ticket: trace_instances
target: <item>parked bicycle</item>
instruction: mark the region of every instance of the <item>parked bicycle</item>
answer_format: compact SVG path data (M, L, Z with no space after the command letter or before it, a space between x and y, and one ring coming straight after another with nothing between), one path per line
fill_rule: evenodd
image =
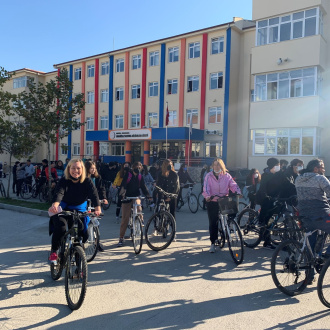
M137 200L141 200L145 198L140 196L141 197L127 197L122 201L124 202L133 200L134 202L132 205L130 217L128 225L128 227L130 230L130 235L132 239L134 248L135 254L139 254L141 252L143 240L143 232L142 228L143 224L143 213L139 211L138 210L138 206L142 205L137 203Z
M31 185L24 180L22 184L20 192L20 196L24 199L36 198L37 197L36 188L36 184Z
M317 288L318 296L323 305L327 307L328 308L330 308L330 258L328 258L328 259L322 267L319 277L317 285Z
M274 215L270 219L266 227L259 223L259 212L249 208L246 208L238 214L237 221L243 233L244 244L250 248L254 248L259 245L264 236L265 230L270 231L270 238L272 243L277 245L284 240L290 238L289 234L295 235L299 235L299 228L297 224L298 216L297 217L298 212L296 208L292 206L292 212L289 208L287 203L296 198L296 196L292 196L288 198L279 198L275 200L273 210ZM287 231L287 229L296 229L294 230ZM291 237L296 239L302 237Z
M86 255L83 246L82 239L79 228L83 226L82 219L86 216L96 216L95 214L91 214L87 212L79 213L75 210L73 211L62 211L60 214L72 216L73 220L73 224L71 228L67 230L61 243L58 253L58 259L50 265L51 276L54 280L58 280L61 276L63 270L65 267L65 293L67 302L70 309L75 310L80 308L85 298L87 287L87 272L88 272Z
M300 241L292 239L283 241L275 250L271 261L271 272L273 280L277 288L282 292L290 296L296 295L302 292L311 281L314 270L319 274L324 263L324 260L321 255L322 249L325 239L325 234L318 230L313 231L309 231L304 233L303 237ZM319 248L315 248L316 252L312 250L308 238L317 231L316 247L318 244Z
M0 193L2 197L6 197L6 193L4 185L1 179L0 180Z
M239 196L235 196L231 197L214 195L210 197L211 201L214 197L219 197L218 202L219 206L218 221L218 242L215 243L220 247L218 248L223 248L227 239L228 247L232 258L237 265L241 264L243 262L244 254L244 247L242 235L239 226L234 218L229 218L228 215L233 214L237 214L238 210L238 204Z
M106 190L106 196L108 203L109 204L103 204L103 209L106 210L110 208L111 204L112 203L113 203L117 204L118 200L118 189L114 187L113 186L111 181L104 181Z
M175 198L178 196L176 194L168 193L159 187L157 185L155 188L162 196L158 202L155 208L155 212L148 221L145 227L145 236L147 245L154 251L158 251L166 249L172 242L175 236L176 230L176 222L174 217L169 211L169 203L165 203L165 198Z
M188 191L186 195L180 200L178 200L177 205L177 209L179 210L183 207L185 203L188 203L188 206L190 210L192 213L196 213L198 210L198 201L197 197L192 191L194 184L195 183L188 183L190 184L186 184L188 189Z

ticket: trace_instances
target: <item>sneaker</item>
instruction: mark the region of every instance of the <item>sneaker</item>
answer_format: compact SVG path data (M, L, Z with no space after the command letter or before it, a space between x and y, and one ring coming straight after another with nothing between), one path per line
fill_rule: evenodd
M120 238L118 243L117 246L118 247L122 247L124 242L124 239L122 238Z
M266 241L263 245L264 248L272 250L276 249L276 247L269 242L270 243L266 243Z
M215 244L211 244L209 251L211 253L215 253Z
M57 253L53 252L54 253L51 253L49 257L49 261L54 264L58 264L57 263L58 256Z
M156 229L154 230L152 235L155 236L159 235L158 234L158 231Z

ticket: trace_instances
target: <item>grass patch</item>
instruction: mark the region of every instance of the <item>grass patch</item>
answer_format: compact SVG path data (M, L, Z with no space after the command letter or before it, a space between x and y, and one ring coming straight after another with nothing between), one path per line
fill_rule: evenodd
M43 210L47 211L51 205L52 204L46 203L42 203L36 202L30 201L32 202L22 200L10 199L12 198L7 199L2 197L0 199L0 203L18 206L25 207L33 209Z

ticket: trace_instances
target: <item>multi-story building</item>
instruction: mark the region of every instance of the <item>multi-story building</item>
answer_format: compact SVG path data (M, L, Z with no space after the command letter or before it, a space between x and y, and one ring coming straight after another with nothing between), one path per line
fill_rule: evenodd
M85 93L86 107L79 120L87 123L53 146L53 159L62 159L74 157L101 157L106 161L141 160L148 165L153 151L168 150L168 156L204 161L221 156L229 167L255 167L261 170L270 156L287 159L302 158L306 164L311 158L320 157L330 163L330 154L327 144L330 133L329 103L330 75L329 43L330 23L329 19L330 3L326 0L253 0L253 22L235 17L232 22L106 53L54 65L57 70L66 68L74 85L73 93ZM44 73L25 69L17 71L7 90L20 91L28 74L43 82L55 77L56 72ZM45 155L42 148L35 160L43 159ZM68 145L69 151L62 150L61 144Z

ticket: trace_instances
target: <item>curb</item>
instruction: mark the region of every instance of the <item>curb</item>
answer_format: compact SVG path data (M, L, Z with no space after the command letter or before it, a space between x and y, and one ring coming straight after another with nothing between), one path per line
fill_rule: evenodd
M26 213L34 215L39 216L49 217L48 212L46 211L35 209L24 207L0 203L0 209L5 209L15 211L21 213Z

